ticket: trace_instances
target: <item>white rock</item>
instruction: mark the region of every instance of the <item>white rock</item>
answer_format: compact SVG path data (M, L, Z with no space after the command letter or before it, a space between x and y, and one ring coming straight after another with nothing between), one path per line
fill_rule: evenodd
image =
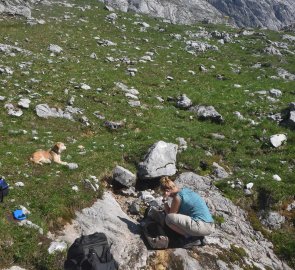
M282 134L274 134L276 135L272 135L270 138L270 141L272 145L272 146L277 147L281 146L286 140L287 142L287 138L286 135Z
M22 108L26 108L25 109L29 108L29 106L31 102L29 99L23 98L19 100L21 101L18 102L18 106Z
M21 205L19 207L23 212L25 215L30 215L31 213L27 208Z
M269 92L271 96L275 97L279 98L278 97L282 96L282 91L278 89L270 89Z
M84 83L81 83L80 86L81 89L85 90L89 90L92 88L90 86Z
M54 53L57 53L58 54L62 52L64 50L59 46L54 44L50 44L48 48L48 50Z
M247 184L246 185L247 190L248 189L252 189L252 188L254 184L251 182Z
M273 180L277 181L281 181L281 177L276 174L274 175L273 176Z
M24 187L25 186L23 182L18 182L14 184L16 185L14 186L19 187Z
M69 169L73 170L78 168L78 164L76 163L69 163L67 164Z
M77 193L79 189L78 186L77 187L76 185L72 187L72 190L76 191Z
M90 58L94 59L98 59L96 53L92 53L90 56Z
M67 248L67 244L64 242L51 242L50 247L48 249L49 254L52 254L58 251L62 252L63 251Z

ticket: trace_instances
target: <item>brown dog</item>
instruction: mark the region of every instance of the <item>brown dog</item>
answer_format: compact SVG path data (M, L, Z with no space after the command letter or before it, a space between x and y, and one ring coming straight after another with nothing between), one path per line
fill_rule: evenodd
M45 163L51 163L52 161L63 165L67 165L69 163L61 161L61 152L65 150L66 150L66 145L65 147L64 143L58 142L49 150L45 151L43 150L39 150L33 153L33 154L30 159L33 162L41 165Z

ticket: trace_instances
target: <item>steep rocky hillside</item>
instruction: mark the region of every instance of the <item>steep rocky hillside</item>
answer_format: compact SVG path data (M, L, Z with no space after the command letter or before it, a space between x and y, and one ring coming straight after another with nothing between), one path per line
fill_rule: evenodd
M261 1L247 0L236 1L234 0L196 0L192 1L186 0L174 0L172 1L160 0L100 0L99 1L125 12L129 11L151 15L151 16L164 18L174 23L187 24L191 24L202 21L207 21L215 23L226 22L239 27L265 27L270 29L277 30L287 25L294 23L295 19L295 2L292 0L265 0ZM0 14L3 12L11 14L20 15L30 17L30 7L32 3L41 2L46 4L50 1L38 0L40 1L30 0L22 0L18 1L10 0L2 0L0 3Z
M262 0L264 1L246 0L239 1L231 0L196 0L192 1L184 0L175 1L155 0L133 0L129 1L125 0L99 0L124 11L133 11L148 14L157 17L162 17L170 20L175 23L191 24L204 20L216 23L219 22L228 22L241 27L264 27L276 30L295 22L295 2L292 0Z

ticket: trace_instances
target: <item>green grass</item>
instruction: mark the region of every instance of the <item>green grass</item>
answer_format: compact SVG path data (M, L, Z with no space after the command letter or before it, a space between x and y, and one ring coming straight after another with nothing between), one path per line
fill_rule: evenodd
M62 269L58 263L64 259L65 254L47 255L49 241L45 236L49 231L53 232L59 229L74 216L74 211L92 204L103 192L103 181L117 164L135 172L138 163L151 145L158 140L176 143L176 137L183 137L188 143L188 149L177 156L179 172L190 169L204 175L209 173L214 161L234 172L230 180L240 179L245 183L254 182L254 196L250 199L244 198L242 192L231 189L226 181L220 182L219 187L228 197L243 206L259 210L261 194L267 194L272 199L267 209L280 209L281 205L290 200L295 193L294 159L295 141L294 131L280 126L267 119L267 114L279 112L287 107L289 102L294 101L294 90L295 82L271 79L270 76L277 74L276 68L282 67L295 74L294 56L286 53L281 57L265 55L262 50L267 46L267 39L279 41L281 34L264 30L265 38L256 35L234 38L235 42L221 45L216 40L206 41L219 47L219 51L210 51L194 56L185 51L185 40L175 40L170 34L181 34L183 38L190 39L185 31L197 32L200 26L212 31L216 29L234 34L239 31L222 25L201 25L185 26L165 24L159 20L142 16L138 18L130 14L120 13L116 24L107 23L104 18L108 13L98 1L77 0L73 8L56 5L48 7L39 6L33 13L34 18L45 18L46 24L30 26L21 18L3 17L0 23L0 43L14 45L30 51L32 55L17 54L13 57L1 54L1 66L9 66L15 71L10 77L0 73L0 95L7 98L1 102L0 120L3 124L0 130L1 173L12 187L9 195L1 206L0 229L4 233L0 240L0 260L1 266L16 263L30 269ZM224 116L225 124L219 124L191 119L192 113L176 108L174 102L166 101L170 97L176 97L184 93L196 104L212 105ZM66 102L71 96L75 96L74 107L82 108L92 126L85 127L79 120L71 121L64 119L40 119L35 112L35 105L45 103L52 107L65 108ZM68 145L63 157L67 162L75 162L80 166L77 170L71 170L56 164L39 166L29 163L29 156L39 148L48 149L58 140ZM284 227L273 240L277 253L294 267L290 254L294 254L294 231ZM19 227L12 219L11 212L21 204L32 212L28 219L44 229L44 236L40 236L35 230ZM107 56L137 60L148 52L154 52L153 61L133 65L139 70L135 77L125 75L128 65L119 61L110 63L105 60ZM115 82L122 82L139 90L139 98L144 108L131 108L122 92L115 87ZM21 97L29 97L32 103L21 118L8 117L4 104L9 102L16 105ZM282 89L283 95L277 103L271 103L254 92L260 90L268 90L272 88ZM117 131L109 131L104 126L104 122L93 115L97 110L110 121L125 121L125 126ZM277 149L271 148L268 141L270 135L284 133L288 138L287 144ZM83 180L94 174L101 182L101 190L97 193L85 188ZM59 56L51 56L47 49L50 43L63 47L63 53ZM118 47L100 47L94 38L98 37L116 42ZM245 118L254 120L259 125L251 126L248 120L240 121L233 115L238 110ZM145 32L141 32L135 21L146 21L151 27ZM88 91L76 88L82 81L92 87ZM212 139L211 133L220 133L226 137L222 140ZM278 174L284 180L279 183L272 180L272 174ZM208 170L204 171L199 166L201 160L209 164ZM200 72L198 67L202 64L209 68L207 73ZM26 184L22 189L13 185L20 180ZM261 69L251 68L257 62L263 63ZM285 247L280 244L285 237L290 240ZM216 80L217 74L222 74L227 80ZM84 146L86 152L83 156L79 150L80 145ZM80 188L78 194L71 189L75 184ZM77 7L87 5L92 7L83 11ZM27 67L21 70L19 63L27 62ZM98 56L96 60L89 58L93 51ZM161 96L165 101L161 104L155 96ZM232 68L240 68L240 74L234 73ZM175 80L167 81L166 76L172 76ZM253 218L253 223L257 229L264 230L256 224ZM242 88L235 88L233 84L240 84ZM63 19L65 14L71 17L67 20ZM195 75L190 74L189 70L196 71ZM31 78L41 81L32 83ZM159 28L164 28L165 32L159 32ZM208 150L213 156L206 156ZM126 31L121 29L124 24ZM101 88L101 93L95 90Z

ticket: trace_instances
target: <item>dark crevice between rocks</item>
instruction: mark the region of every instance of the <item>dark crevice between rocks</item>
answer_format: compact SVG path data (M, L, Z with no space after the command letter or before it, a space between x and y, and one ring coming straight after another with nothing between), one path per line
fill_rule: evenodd
M143 191L148 189L152 189L153 190L159 188L160 184L160 181L161 177L159 177L151 179L146 179L140 178L138 175L136 185L135 184L135 189L138 191Z

